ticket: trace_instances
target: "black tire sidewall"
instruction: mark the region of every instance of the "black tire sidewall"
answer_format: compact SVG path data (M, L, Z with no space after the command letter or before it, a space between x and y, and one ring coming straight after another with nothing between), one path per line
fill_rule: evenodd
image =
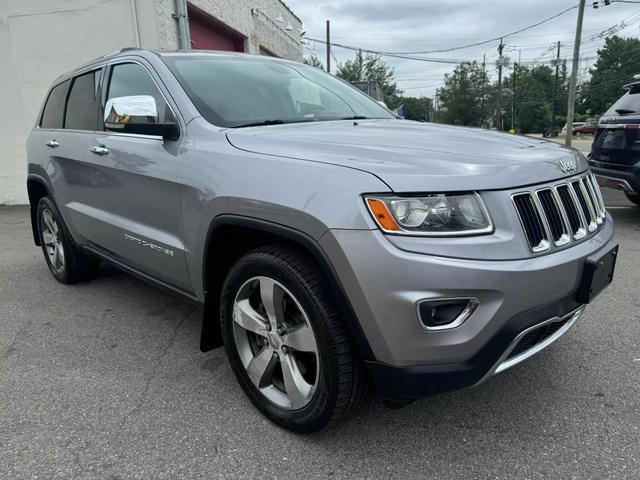
M45 196L39 200L37 211L37 217L38 233L43 253L48 267L53 276L62 283L67 283L69 280L69 263L72 245L69 241L62 219L54 203L49 197ZM48 209L52 214L60 231L60 238L62 242L65 256L65 262L64 267L61 272L57 272L53 267L48 256L43 236L43 212Z
M319 429L331 420L337 396L337 380L335 360L331 354L331 339L321 318L327 314L305 287L305 280L285 263L279 262L268 255L253 253L241 259L230 271L225 282L221 299L221 316L222 330L226 352L233 370L241 386L253 404L271 420L292 430L300 432L311 432ZM320 364L320 376L318 385L311 401L300 410L288 410L275 405L262 395L249 378L239 356L235 343L232 314L234 300L240 288L246 281L255 276L266 276L278 281L294 295L305 311L312 326L316 339Z

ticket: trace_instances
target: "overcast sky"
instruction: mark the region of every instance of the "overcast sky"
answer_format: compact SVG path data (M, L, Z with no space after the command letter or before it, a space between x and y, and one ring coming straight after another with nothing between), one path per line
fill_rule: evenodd
M332 41L352 46L390 52L427 51L455 47L489 39L512 32L542 20L577 4L577 0L376 0L284 0L302 20L308 37L325 39L325 20L330 19ZM574 9L555 19L520 34L505 38L505 55L516 61L520 54L523 62L538 60L547 51L542 61L552 59L556 50L550 51L551 44L561 40L561 58L571 58L578 10ZM592 9L592 0L586 0L581 56L580 75L584 76L597 50L604 42L597 34L626 20L628 26L619 32L620 35L638 37L640 33L640 4L615 3L609 6ZM385 60L394 67L399 85L407 96L434 96L437 87L441 85L444 73L452 71L455 65L389 58ZM421 56L459 61L474 60L481 62L485 54L492 78L498 77L495 67L498 41L489 44L442 53L432 53ZM305 57L315 52L325 64L326 52L324 44L311 42L305 49ZM342 62L353 57L355 52L335 47L333 51L338 61ZM332 72L335 72L335 60L332 59Z

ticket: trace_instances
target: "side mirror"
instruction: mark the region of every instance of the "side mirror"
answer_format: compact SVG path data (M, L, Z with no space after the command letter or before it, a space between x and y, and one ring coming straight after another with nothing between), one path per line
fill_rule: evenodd
M177 124L173 122L160 123L157 106L154 98L149 95L137 95L135 96L115 97L107 100L104 113L104 121L105 129L125 133L152 135L161 136L166 139L175 140L179 137L179 129Z

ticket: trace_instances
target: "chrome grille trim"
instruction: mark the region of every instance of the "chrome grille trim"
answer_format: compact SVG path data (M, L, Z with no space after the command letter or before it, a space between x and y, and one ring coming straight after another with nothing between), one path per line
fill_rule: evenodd
M600 189L592 173L585 174L552 184L517 192L511 195L514 206L530 249L534 253L541 253L554 247L561 248L595 233L605 221L606 212Z
M599 214L600 218L604 221L606 214L604 202L600 188L595 176L592 172L587 178L589 179L592 189L597 201L599 209Z
M580 179L571 182L571 188L577 199L579 207L582 211L586 222L588 231L593 233L597 228L597 224L595 220L595 215L593 211L593 207L590 202L584 185Z
M543 222L549 230L548 233L556 246L562 246L567 244L571 241L570 230L570 226L562 207L556 191L552 188L543 188L535 192L540 209L543 218ZM548 197L551 203L548 214L542 196L547 193L551 196ZM560 234L557 240L551 223L552 221L561 228Z
M512 200L516 209L522 227L524 231L531 250L535 253L543 252L550 248L550 240L549 228L547 223L543 216L544 215L535 196L529 192L525 192L512 195Z

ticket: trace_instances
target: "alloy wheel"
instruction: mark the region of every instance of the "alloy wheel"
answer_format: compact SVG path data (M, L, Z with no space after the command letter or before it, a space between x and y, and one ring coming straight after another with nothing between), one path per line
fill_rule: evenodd
M319 382L320 365L317 345L314 333L308 317L298 300L280 282L265 276L257 276L248 280L240 287L234 301L233 310L233 332L238 354L249 378L254 385L269 401L284 409L297 410L306 406L312 399Z
M42 235L45 248L51 267L57 274L63 271L65 267L65 258L64 249L61 237L61 232L53 214L49 209L42 210Z

